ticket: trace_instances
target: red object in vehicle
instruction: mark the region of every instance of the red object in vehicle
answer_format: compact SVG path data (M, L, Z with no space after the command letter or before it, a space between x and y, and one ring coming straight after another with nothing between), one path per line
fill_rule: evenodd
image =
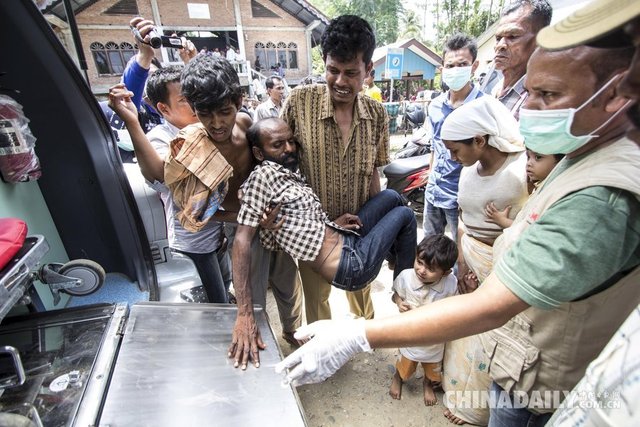
M27 226L24 221L16 218L0 218L0 270L2 270L11 260L24 244L27 232Z

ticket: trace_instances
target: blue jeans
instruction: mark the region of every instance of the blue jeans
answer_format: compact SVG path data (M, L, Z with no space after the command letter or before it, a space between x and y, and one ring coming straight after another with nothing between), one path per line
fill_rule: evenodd
M436 207L429 202L425 201L423 220L424 238L436 234L440 235L444 233L447 223L451 229L452 239L457 243L458 219L458 208L448 209Z
M417 224L412 210L404 205L400 196L393 190L384 190L366 202L357 214L363 225L359 236L343 232L343 246L339 266L332 284L340 289L351 291L362 289L377 276L387 253L393 246L396 259L394 278L404 269L413 268L417 242Z
M543 427L551 417L552 413L544 414L536 414L530 411L526 408L519 408L510 397L508 402L503 402L505 391L498 385L492 381L490 392L493 400L498 403L502 402L507 403L506 407L496 407L496 403L492 402L488 427Z
M220 250L207 253L197 253L175 250L189 257L194 263L202 282L207 295L209 303L228 303L228 297L227 293L230 282L230 274L228 262L228 256L226 250Z

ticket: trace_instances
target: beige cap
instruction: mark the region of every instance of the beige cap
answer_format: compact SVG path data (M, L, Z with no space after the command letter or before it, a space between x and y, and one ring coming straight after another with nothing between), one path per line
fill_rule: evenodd
M537 34L537 41L540 46L549 50L560 50L586 44L595 44L606 36L612 36L607 44L602 45L608 47L621 47L630 43L622 38L615 38L616 33L622 29L623 25L640 15L640 0L595 0L553 25L544 28Z

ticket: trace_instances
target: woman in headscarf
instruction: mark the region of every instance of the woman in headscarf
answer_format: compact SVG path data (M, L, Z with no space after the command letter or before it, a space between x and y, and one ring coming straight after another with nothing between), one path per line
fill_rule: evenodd
M526 175L526 158L523 139L518 130L518 124L506 107L492 97L485 96L469 102L456 109L446 118L441 130L441 137L452 158L463 165L459 183L458 202L460 209L458 236L459 255L457 267L460 292L471 292L490 274L493 264L493 243L502 232L502 228L489 220L485 213L486 207L491 203L510 218L514 218L528 198ZM455 401L456 396L469 396L473 392L489 391L491 379L487 372L488 362L478 337L473 336L447 343L445 348L443 386L447 394L445 416L456 425L465 422L486 426L490 410L479 403L471 405Z
M442 126L441 137L452 158L463 165L459 183L458 202L460 208L459 235L460 255L458 265L458 278L463 279L462 288L475 282L471 277L481 283L491 271L493 258L492 247L495 240L502 232L502 228L487 218L485 210L491 203L510 218L514 218L528 198L526 175L526 158L523 139L518 130L518 123L504 105L492 97L482 97L465 104L451 113ZM470 272L474 273L474 277L466 274Z

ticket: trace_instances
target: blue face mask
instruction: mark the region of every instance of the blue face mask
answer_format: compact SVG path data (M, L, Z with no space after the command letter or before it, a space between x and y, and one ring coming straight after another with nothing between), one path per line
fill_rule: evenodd
M471 79L471 66L464 67L442 68L442 81L451 89L449 90L458 91L464 87Z
M520 109L519 128L528 149L544 155L572 153L583 146L592 139L599 136L598 132L624 111L631 101L627 102L623 107L589 134L576 136L571 133L571 129L574 117L577 112L590 103L613 83L618 81L619 74L611 79L585 102L577 108L546 110L540 110Z

